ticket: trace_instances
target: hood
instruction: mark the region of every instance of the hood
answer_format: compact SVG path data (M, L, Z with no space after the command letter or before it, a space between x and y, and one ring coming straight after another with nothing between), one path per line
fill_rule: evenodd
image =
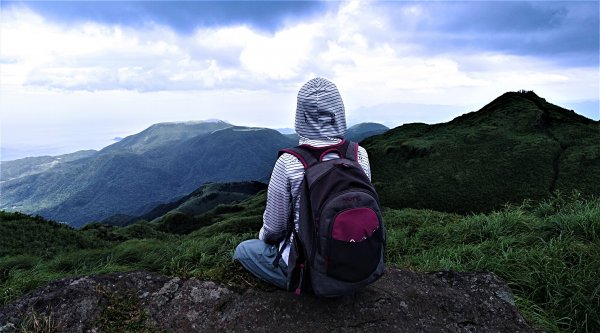
M314 78L303 85L298 94L295 124L296 133L301 136L310 139L318 139L338 137L339 138L344 138L346 131L345 111L343 102L336 86L331 82L322 78Z

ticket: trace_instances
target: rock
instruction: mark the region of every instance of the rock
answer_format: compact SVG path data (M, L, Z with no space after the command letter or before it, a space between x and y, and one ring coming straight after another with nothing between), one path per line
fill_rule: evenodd
M162 276L146 272L117 273L60 280L43 287L0 309L0 332L11 332L35 322L46 320L55 332L92 332L115 331L145 332L254 331L301 332L356 332L360 331L413 332L533 332L517 311L510 289L493 273L460 273L447 271L425 274L405 270L389 269L379 281L352 296L335 299L323 299L308 295L297 296L280 290L232 290L213 282Z

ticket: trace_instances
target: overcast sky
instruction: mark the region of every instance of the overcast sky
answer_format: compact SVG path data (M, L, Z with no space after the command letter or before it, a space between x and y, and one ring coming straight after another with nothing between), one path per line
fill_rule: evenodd
M61 154L83 149L99 149L111 143L113 138L134 134L155 123L219 118L240 125L280 128L293 126L297 90L311 77L322 76L336 83L342 95L350 123L373 121L392 127L411 122L439 123L480 108L506 91L532 90L549 101L594 119L599 119L599 2L437 1L260 1L61 1L0 1L0 95L2 160L45 154Z

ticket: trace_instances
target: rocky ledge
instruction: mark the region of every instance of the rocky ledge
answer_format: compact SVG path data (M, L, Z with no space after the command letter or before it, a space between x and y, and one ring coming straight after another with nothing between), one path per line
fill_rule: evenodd
M299 296L279 290L250 288L246 290L234 290L212 282L155 275L147 272L117 273L60 280L43 287L0 309L0 332L27 331L61 332L210 332L214 331L309 332L341 331L418 332L534 332L516 310L511 291L502 280L492 273L460 273L448 271L425 274L405 270L389 269L379 281L355 295L337 299L323 299L308 295Z

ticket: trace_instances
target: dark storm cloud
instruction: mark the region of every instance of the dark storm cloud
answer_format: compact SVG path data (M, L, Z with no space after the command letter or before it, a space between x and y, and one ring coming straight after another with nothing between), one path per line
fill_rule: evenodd
M440 3L443 7L435 10L443 13L445 19L434 22L434 26L446 30L461 32L510 32L525 33L560 28L567 16L568 11L563 5L547 4L532 2L514 2L486 1L486 2L450 3Z
M225 26L235 24L245 24L259 29L273 32L288 21L298 20L325 12L337 3L329 2L305 1L4 1L1 7L10 8L16 6L25 6L47 18L62 23L75 23L89 21L111 24L118 24L137 27L152 22L167 25L181 33L188 33L199 27Z
M536 56L558 61L565 65L598 65L599 43L599 1L545 2L488 1L466 2L442 2L391 2L379 3L375 6L389 13L393 20L392 26L400 34L405 33L402 41L417 44L421 51L431 53L487 51L508 53L518 55ZM412 6L419 6L419 11L411 13L408 9Z

